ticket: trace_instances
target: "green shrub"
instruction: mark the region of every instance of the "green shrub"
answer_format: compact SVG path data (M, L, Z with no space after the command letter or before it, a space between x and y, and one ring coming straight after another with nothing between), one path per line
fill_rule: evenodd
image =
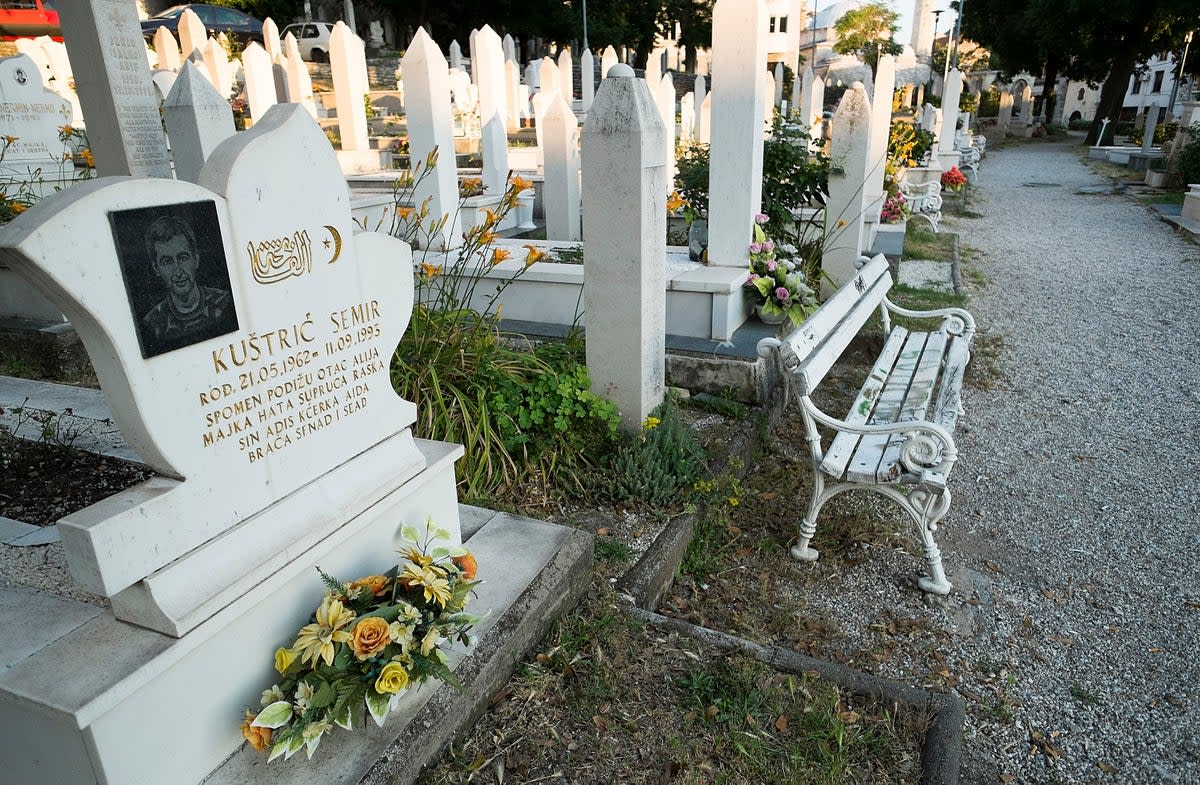
M1184 184L1200 182L1200 123L1194 123L1183 131L1188 139L1179 150L1174 158L1173 165L1178 176Z
M704 453L691 431L683 421L675 403L669 398L656 410L658 414L649 418L641 433L629 439L618 448L612 467L611 495L615 501L628 504L640 503L656 506L660 506L675 502L690 494L704 467Z

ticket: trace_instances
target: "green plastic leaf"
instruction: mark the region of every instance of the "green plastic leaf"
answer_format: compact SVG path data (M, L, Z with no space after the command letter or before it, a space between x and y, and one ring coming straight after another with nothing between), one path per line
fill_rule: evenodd
M348 704L343 706L341 710L331 715L330 719L337 725L347 730L352 730L352 715L351 708Z
M460 545L458 546L453 546L447 549L448 555L454 558L463 556L467 554L468 550Z
M291 703L287 701L276 701L263 709L257 716L251 724L252 727L262 727L272 729L279 728L291 720L293 715L293 708Z
M268 763L285 754L287 750L287 741L279 742L273 745L270 755L268 759Z
M319 745L324 734L320 734L308 740L305 744L307 757L310 760Z
M416 544L420 542L420 535L417 529L410 525L404 525L401 530L401 537L410 542Z
M331 705L336 696L335 690L329 682L322 680L318 686L309 704L312 708L321 709Z
M290 758L304 746L304 741L300 733L289 738L285 755L285 760Z
M439 547L433 548L429 555L436 560L445 557L449 554L449 549L445 547Z
M441 528L434 528L431 533L431 539L450 540L450 532Z
M368 689L365 698L365 702L369 712L378 726L382 727L389 712L390 695L382 695L372 689Z

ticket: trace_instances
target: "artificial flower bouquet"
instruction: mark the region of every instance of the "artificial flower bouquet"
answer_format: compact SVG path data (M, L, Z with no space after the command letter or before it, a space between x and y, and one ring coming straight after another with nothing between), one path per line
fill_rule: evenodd
M940 179L942 187L951 191L960 191L967 183L967 179L957 166L953 166L948 170L943 172Z
M909 213L905 197L902 193L898 192L887 196L881 209L880 220L886 224L893 224L898 223L906 218Z
M469 646L468 632L481 618L463 612L477 582L474 556L460 546L441 545L431 548L433 541L449 539L449 533L428 523L424 540L413 526L402 527L401 563L382 575L369 575L345 584L319 571L329 591L290 647L280 647L273 656L280 679L262 694L259 711L246 711L242 734L257 751L270 751L269 761L281 756L289 758L303 747L311 759L322 737L336 725L350 730L363 706L379 726L406 691L433 677L459 688L441 644L452 639Z
M791 261L776 258L776 245L766 236L763 226L769 219L765 214L757 214L753 228L754 239L749 248L749 272L744 287L759 306L762 314L767 317L785 315L798 327L817 307L815 292L805 284L803 276Z

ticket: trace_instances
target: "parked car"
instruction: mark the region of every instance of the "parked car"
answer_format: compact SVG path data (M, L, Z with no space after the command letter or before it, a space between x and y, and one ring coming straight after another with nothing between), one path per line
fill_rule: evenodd
M175 5L148 19L142 20L141 25L144 38L151 42L159 27L165 27L177 36L180 17L185 10L191 10L197 14L201 21L212 35L223 32L232 38L236 38L244 44L250 41L263 42L262 21L235 9L226 7L206 4Z
M301 58L315 62L328 62L330 36L333 29L333 23L314 21L308 21L289 25L282 30L280 34L282 40L289 32L296 38Z
M58 40L62 40L58 14L49 0L0 0L0 40L13 40L17 38L47 35Z

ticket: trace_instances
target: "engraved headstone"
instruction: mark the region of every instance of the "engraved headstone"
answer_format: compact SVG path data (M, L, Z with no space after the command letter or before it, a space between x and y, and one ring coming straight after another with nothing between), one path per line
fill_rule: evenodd
M165 99L163 107L164 119L172 145L176 179L197 182L204 163L220 144L236 132L231 107L204 77L194 63L186 60Z
M29 178L33 171L40 169L48 176L63 163L64 146L60 138L60 127L71 123L72 109L69 102L52 91L43 87L42 70L29 55L22 54L0 60L0 125L4 137L14 137L12 142L0 141L5 153L0 161L0 176L7 178Z

